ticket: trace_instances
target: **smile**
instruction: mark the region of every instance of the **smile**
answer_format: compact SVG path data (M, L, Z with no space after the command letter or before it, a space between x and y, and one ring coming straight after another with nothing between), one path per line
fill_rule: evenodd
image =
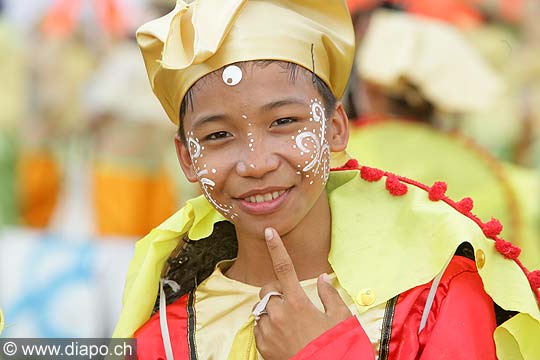
M287 189L283 189L275 190L271 189L254 194L247 194L238 199L239 205L242 210L253 215L263 215L272 213L278 210L286 200L291 188Z
M262 203L271 201L276 199L284 193L286 192L285 190L281 190L279 191L269 192L269 193L252 196L243 199L246 201L252 203Z

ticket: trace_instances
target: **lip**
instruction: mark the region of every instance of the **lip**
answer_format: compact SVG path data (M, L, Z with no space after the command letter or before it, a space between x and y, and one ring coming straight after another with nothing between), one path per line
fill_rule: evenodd
M258 190L248 192L242 195L243 198L238 198L237 200L241 209L248 213L255 215L263 215L272 213L278 210L287 198L292 188L278 188L267 188L262 191ZM258 203L252 203L245 200L244 201L244 197L276 191L280 191L281 190L285 190L285 192L275 199L266 202Z

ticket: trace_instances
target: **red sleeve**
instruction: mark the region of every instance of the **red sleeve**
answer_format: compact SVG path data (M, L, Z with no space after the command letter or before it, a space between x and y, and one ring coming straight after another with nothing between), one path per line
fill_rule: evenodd
M370 360L375 359L373 347L369 339L355 316L352 316L321 335L311 342L290 360L354 360L360 359L365 360Z
M478 359L487 360L496 359L496 355L493 334L496 327L496 321L493 302L483 289L482 281L475 268L474 271L465 271L453 277L449 282L445 297L440 302L438 312L430 314L431 320L419 337L421 352L420 360L430 360L434 359L441 360L473 360Z
M187 310L188 304L188 293L171 304L167 306L167 320L173 351L174 358L178 360L185 360L189 359L188 330L188 314ZM160 318L159 313L155 313L141 328L139 328L134 335L137 342L137 358L140 360L165 360L166 356L165 351L160 324Z
M484 291L482 281L478 273L474 261L455 255L444 274L438 288L432 308L429 314L426 326L419 335L418 332L422 315L430 288L431 283L419 286L399 295L393 318L391 329L391 339L387 349L381 349L382 353L388 353L382 358L396 360L474 360L478 359L485 360L496 359L495 348L493 333L496 327L496 322L493 301Z

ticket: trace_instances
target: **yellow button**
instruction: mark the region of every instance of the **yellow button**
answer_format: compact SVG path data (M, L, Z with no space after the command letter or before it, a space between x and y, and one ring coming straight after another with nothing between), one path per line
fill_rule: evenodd
M375 295L372 289L363 289L361 290L360 290L357 296L357 301L360 305L364 306L368 306L374 303L375 301Z
M477 268L480 269L481 269L484 267L485 263L485 254L483 250L479 249L478 249L475 254Z

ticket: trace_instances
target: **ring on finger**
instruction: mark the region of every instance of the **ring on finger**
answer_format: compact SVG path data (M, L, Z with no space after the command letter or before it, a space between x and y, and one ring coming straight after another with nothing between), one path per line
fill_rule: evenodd
M276 296L283 297L283 294L280 293L276 291L271 291L266 294L256 306L252 313L254 316L256 321L258 321L259 320L261 315L267 314L266 307L269 301L272 296Z

